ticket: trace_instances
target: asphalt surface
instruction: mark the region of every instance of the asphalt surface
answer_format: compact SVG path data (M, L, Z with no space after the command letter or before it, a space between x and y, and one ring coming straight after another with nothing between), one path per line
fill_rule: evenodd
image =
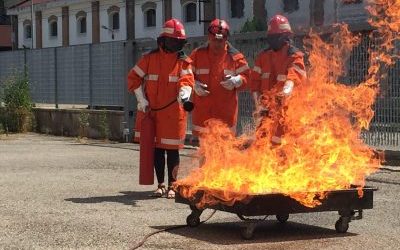
M73 138L58 137L34 134L0 135L0 249L130 249L146 235L157 230L176 225L184 225L190 211L187 205L177 204L172 200L163 198L155 199L149 197L150 191L155 187L138 185L138 146L133 144L118 144L89 140L84 141ZM141 249L400 249L400 167L385 166L380 172L369 177L368 185L378 187L379 191L375 192L373 209L364 211L364 219L350 222L350 227L347 234L337 234L333 226L338 218L337 212L330 212L292 215L284 226L271 217L257 227L254 239L246 242L240 238L241 221L235 215L218 211L209 221L196 228L186 227L168 232L159 233L147 239ZM190 156L195 152L190 149L182 150L182 165L187 165L193 160ZM202 219L206 218L211 212L207 210L202 214Z

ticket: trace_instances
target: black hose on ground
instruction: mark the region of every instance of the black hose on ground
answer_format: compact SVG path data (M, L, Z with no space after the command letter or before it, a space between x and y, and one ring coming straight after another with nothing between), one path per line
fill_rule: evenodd
M133 250L137 249L143 245L149 237L162 232L167 232L169 231L178 229L188 227L188 225L176 225L178 226L173 226L158 230L148 234L138 243L129 249L129 250ZM216 210L212 210L214 211L203 221L199 223L202 224L208 221L216 212Z

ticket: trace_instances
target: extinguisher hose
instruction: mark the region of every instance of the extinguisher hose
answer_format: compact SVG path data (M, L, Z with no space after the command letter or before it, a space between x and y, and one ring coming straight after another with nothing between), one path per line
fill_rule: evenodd
M148 234L138 243L129 249L129 250L133 250L137 249L143 245L148 238L156 234L163 232L167 232L169 231L178 229L187 227L189 225L176 225L178 226L173 226L158 230ZM202 224L208 221L216 212L216 210L212 210L214 211L203 221L199 223Z
M175 99L166 105L162 107L158 108L151 108L151 111L159 111L164 109L170 106L176 102L178 100L176 99Z

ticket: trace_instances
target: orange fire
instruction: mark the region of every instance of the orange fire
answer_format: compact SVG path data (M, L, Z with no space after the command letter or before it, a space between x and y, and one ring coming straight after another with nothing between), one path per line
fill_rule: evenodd
M370 23L384 39L378 49L370 52L370 67L365 81L356 86L347 86L340 83L339 78L345 73L345 64L353 47L359 44L360 36L351 34L346 25L337 26L338 32L334 33L330 42L325 42L314 32L304 42L309 56L308 81L297 88L295 93L286 101L287 109L283 112L279 109L272 109L271 117L278 116L285 125L285 133L281 145L272 145L270 140L273 123L271 119L263 119L252 134L236 138L222 122L210 120L208 126L209 132L202 137L200 142L199 155L202 160L202 167L194 169L187 177L176 182L181 195L192 200L199 190L207 190L197 203L198 207L220 203L231 205L237 201L246 201L249 196L256 194L281 193L291 197L307 207L315 207L333 190L348 189L353 185L357 186L361 197L366 177L379 169L381 161L374 151L359 138L362 130L367 129L374 114L372 108L379 91L378 82L383 64L393 64L393 54L395 35L399 33L400 0L379 0L368 6L371 16ZM272 99L266 101L265 105L272 108L277 104Z

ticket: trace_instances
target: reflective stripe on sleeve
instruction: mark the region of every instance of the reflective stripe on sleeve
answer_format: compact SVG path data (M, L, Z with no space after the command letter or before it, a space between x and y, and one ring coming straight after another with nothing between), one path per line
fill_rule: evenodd
M179 81L179 77L177 76L169 76L169 82L178 82Z
M277 77L277 81L286 81L287 77L286 75L278 75Z
M193 74L192 70L191 69L187 69L185 70L181 70L180 76L188 75L189 74Z
M270 75L269 71L268 73L263 73L261 77L263 79L269 79Z
M135 65L133 69L142 79L145 75L144 71L137 65Z
M224 75L231 75L231 76L235 75L235 72L230 70L224 70Z
M246 65L244 65L241 67L237 69L236 70L236 74L239 74L249 69L249 67L246 63Z
M150 75L145 76L145 80L156 81L158 80L158 75L152 74L148 74Z
M297 65L294 64L292 65L294 69L295 70L303 76L306 77L307 76L306 71L302 69Z
M254 71L260 74L261 74L261 68L257 66L256 65L253 69Z

